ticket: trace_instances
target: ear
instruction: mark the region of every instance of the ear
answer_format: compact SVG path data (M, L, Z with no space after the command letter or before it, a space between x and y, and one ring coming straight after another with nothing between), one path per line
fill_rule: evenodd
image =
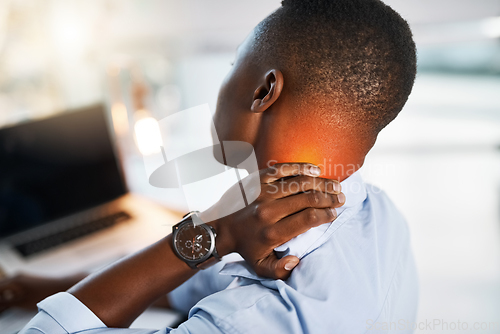
M253 100L251 110L256 113L260 113L266 110L278 99L281 94L283 88L284 80L281 71L273 69L265 74L264 82L254 91Z

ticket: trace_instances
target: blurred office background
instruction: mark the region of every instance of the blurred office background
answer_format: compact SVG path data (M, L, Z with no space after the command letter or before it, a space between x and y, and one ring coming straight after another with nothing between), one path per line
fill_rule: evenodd
M367 159L363 172L367 180L384 189L408 219L421 283L419 317L421 322L438 320L449 323L468 323L468 330L449 329L445 332L468 332L476 321L484 328L474 333L500 333L500 0L387 0L412 26L418 47L419 71L413 92L402 114L380 134L378 143ZM139 153L133 144L133 125L137 118L136 109L146 109L150 116L160 119L174 112L205 103L214 111L218 88L228 69L237 46L257 23L281 3L277 0L182 0L101 0L1 0L0 5L0 126L18 123L105 100L114 119L117 137L122 143L123 158L129 167L128 179L132 190L148 195L177 210L185 210L185 202L178 191L155 189L147 184ZM434 331L429 329L417 332L441 332L439 325Z

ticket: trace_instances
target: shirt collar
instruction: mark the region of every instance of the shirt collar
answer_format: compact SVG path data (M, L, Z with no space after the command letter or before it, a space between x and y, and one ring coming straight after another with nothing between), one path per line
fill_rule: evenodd
M339 227L355 213L366 198L367 194L366 189L359 170L341 182L342 190L346 198L345 204L341 207L336 209L338 217L335 221L315 227L274 249L280 258L287 255L293 255L302 258L325 243L335 231ZM225 265L220 272L220 274L237 276L262 280L262 278L257 277L253 271L242 261L230 262Z

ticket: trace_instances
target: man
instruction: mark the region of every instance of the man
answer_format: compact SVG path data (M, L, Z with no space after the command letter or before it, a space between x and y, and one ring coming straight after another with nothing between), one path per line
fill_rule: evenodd
M196 274L171 251L171 236L136 255L78 284L65 293L50 297L39 304L40 312L21 333L70 333L87 330L91 333L113 333L108 327L123 327L163 293L167 293L170 306L189 313L189 319L174 330L164 329L157 333L361 333L373 330L411 332L408 324L414 321L417 303L416 273L410 248L408 230L404 219L384 193L363 183L358 171L380 130L396 117L410 94L416 71L415 47L408 25L398 14L378 0L285 0L280 8L257 26L239 48L233 67L220 91L214 123L221 141L236 140L248 142L254 146L261 173L262 196L250 207L213 223L218 233L216 248L222 255L238 252L247 262L231 261L228 256L220 263ZM344 196L324 179L314 177L303 164L292 168L288 161L305 161L322 166L322 177L341 181ZM284 244L282 243L311 226L317 226ZM330 206L338 208L335 216L328 210ZM295 266L291 276L286 269Z

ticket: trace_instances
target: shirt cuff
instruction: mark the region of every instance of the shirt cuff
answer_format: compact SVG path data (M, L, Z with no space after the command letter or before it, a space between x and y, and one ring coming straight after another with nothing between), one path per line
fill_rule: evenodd
M49 315L62 327L69 333L73 333L91 329L108 328L94 313L75 297L71 294L66 292L60 292L45 299L36 305L37 307L45 312Z

